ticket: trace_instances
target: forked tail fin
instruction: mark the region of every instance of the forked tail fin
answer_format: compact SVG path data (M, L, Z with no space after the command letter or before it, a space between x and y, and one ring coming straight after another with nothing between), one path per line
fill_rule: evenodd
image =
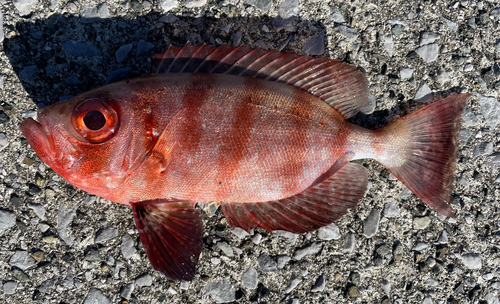
M376 159L381 163L416 195L427 204L442 214L450 217L454 217L454 212L448 204L451 200L456 163L457 144L460 127L461 114L471 94L459 94L442 99L395 121L386 127L376 130L382 151L378 153Z

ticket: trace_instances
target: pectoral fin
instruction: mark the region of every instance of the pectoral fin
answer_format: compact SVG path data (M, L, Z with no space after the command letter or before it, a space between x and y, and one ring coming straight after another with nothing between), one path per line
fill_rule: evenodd
M195 272L195 267L202 249L202 237L203 229L201 215L200 211L195 208L195 202L158 200L140 202L131 204L133 210L135 223L138 229L140 237L153 268L161 272L173 280L192 280Z

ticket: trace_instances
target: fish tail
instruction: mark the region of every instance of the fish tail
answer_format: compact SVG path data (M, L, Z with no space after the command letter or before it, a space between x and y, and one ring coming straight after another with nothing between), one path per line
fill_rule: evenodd
M460 128L461 114L471 94L458 94L442 99L397 120L385 127L374 131L376 135L376 146L378 151L374 158L381 163L416 195L432 208L446 216L453 217L454 213L449 204L453 187L456 161L458 135Z

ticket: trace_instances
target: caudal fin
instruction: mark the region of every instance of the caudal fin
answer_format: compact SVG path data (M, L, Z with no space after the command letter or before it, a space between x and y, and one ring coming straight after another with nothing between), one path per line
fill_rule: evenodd
M442 99L402 118L381 129L374 131L379 135L380 143L388 145L383 149L391 153L379 153L377 158L383 165L415 194L427 204L442 214L450 217L454 217L454 212L448 204L451 200L456 163L457 144L460 127L461 114L471 94L459 94Z

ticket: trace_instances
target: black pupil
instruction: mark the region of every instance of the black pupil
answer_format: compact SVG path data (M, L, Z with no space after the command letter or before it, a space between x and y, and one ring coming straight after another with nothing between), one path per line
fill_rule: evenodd
M87 128L94 131L100 129L104 126L106 122L106 118L105 117L101 112L92 110L93 111L88 112L83 119L84 122Z

